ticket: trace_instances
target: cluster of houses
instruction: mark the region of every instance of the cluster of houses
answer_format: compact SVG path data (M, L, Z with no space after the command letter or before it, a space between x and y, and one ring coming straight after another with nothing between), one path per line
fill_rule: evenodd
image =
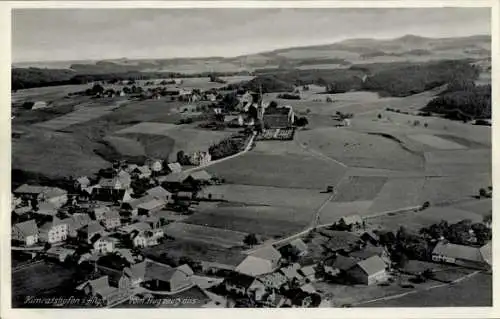
M118 163L113 168L101 172L98 179L83 176L75 179L70 191L55 187L31 185L24 184L13 190L12 197L12 214L13 218L12 233L13 245L27 247L42 246L46 244L62 246L65 241L77 242L81 245L90 247L91 255L101 255L115 251L118 246L143 247L157 245L164 236L163 227L175 214L182 213L174 211L175 204L181 201L189 205L203 185L210 185L215 179L204 170L188 173L184 172L180 163L169 163L164 166L161 160L148 160L142 167L134 164ZM131 184L138 179L144 186L143 190L133 189ZM201 197L206 196L211 198L211 194L201 193ZM196 157L203 163L203 156Z

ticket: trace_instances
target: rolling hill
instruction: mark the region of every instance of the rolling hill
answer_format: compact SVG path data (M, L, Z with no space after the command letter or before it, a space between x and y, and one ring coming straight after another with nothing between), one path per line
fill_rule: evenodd
M491 54L491 36L486 35L452 38L429 38L412 35L408 35L393 39L351 39L331 44L280 49L272 51L233 57L180 58L168 59L152 59L134 60L123 58L110 60L67 62L60 61L43 63L44 67L49 67L52 62L55 68L59 68L63 65L81 74L87 74L107 72L177 72L181 73L226 72L253 71L260 68L293 68L306 69L325 68L329 69L346 67L352 64L384 62L414 62L445 59L461 59L470 58L479 60L489 58ZM41 63L24 63L13 65L19 67L39 66Z

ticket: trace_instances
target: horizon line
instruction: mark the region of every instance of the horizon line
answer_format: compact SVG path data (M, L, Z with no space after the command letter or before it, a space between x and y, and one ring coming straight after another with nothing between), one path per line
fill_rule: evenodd
M413 34L407 34L396 37L360 37L346 38L333 42L313 44L309 45L280 47L275 49L250 52L244 54L229 56L182 56L170 57L140 57L135 58L123 57L115 57L96 59L91 58L87 59L61 60L51 60L23 61L11 62L11 66L15 64L26 63L48 63L65 62L94 61L104 61L127 60L133 61L150 60L155 60L194 59L218 59L216 58L224 59L244 57L250 55L268 53L281 50L320 46L331 45L350 40L395 40L410 36L428 39L432 39L436 40L441 39L453 39L485 36L492 37L491 33L487 34L483 33L484 34L476 34L464 36L433 37Z

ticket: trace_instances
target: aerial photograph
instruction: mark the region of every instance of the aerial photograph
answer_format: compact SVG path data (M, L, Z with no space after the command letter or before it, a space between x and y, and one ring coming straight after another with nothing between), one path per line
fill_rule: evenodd
M65 8L16 8L11 11L11 287L11 308L286 308L492 307L492 244L491 7L368 8Z

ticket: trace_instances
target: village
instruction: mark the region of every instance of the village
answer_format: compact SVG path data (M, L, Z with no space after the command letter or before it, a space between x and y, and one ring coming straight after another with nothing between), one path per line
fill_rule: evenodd
M337 295L338 287L349 287L356 293L377 291L372 287L411 290L421 287L431 287L433 283L450 283L461 275L479 271L491 272L491 215L482 222L460 221L456 223L440 222L414 233L402 228L383 231L371 227L363 216L351 213L320 224L316 218L304 231L269 240L262 240L252 232L243 236L240 245L221 250L211 256L187 250L174 258L171 254L179 237L199 236L200 241L211 228L182 222L202 210L232 201L217 189L227 186L225 174L209 174L210 167L245 154L263 142L279 143L293 140L297 130L302 130L308 123L306 111L301 118L291 106L281 105L273 101L263 102L262 93L247 91L238 96L238 106L231 112L214 106L208 110L212 117L203 126L217 130L223 125L236 130L228 138L193 153L177 152L176 161L149 158L141 164L118 159L111 167L102 169L93 176L73 176L57 186L24 184L12 190L12 251L15 271L46 262L68 268L77 268L78 272L63 289L65 296L100 300L88 306L116 307L163 306L208 307L346 307L357 305L345 301ZM215 102L224 98L215 89L174 92L178 99L191 104L199 99ZM105 90L97 83L84 94L113 98L139 91L135 87L119 91ZM350 126L350 115L339 112L332 116L338 130ZM149 89L148 99L160 99L170 95L169 91ZM325 185L327 196L334 196L340 191L333 185ZM429 210L429 201L410 209L415 212ZM480 198L491 198L492 187L480 191ZM195 117L205 113L199 111L186 109L179 111ZM36 102L32 108L45 108L45 104ZM26 297L17 295L17 303Z

